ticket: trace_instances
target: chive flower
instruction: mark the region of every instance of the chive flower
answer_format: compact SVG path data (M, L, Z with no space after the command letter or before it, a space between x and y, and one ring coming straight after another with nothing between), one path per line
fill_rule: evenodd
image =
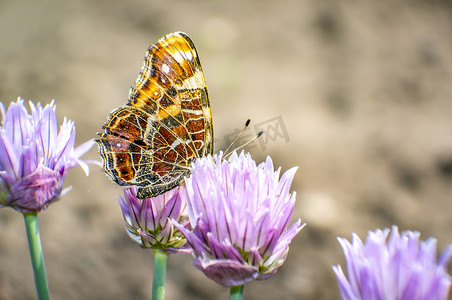
M0 103L0 110L2 117L2 124L0 128L0 207L8 206L21 212L39 212L47 208L49 204L55 202L67 189L63 191L63 183L68 170L75 166L81 166L87 175L89 171L87 163L79 158L93 146L93 141L89 141L79 146L74 149L76 130L73 122L65 118L59 130L55 110L55 105L53 101L43 108L39 102L36 106L31 102L29 102L31 114L26 108L22 99L18 98L16 102L10 104L7 111L2 103Z
M415 231L405 231L399 234L397 226L393 226L391 232L388 228L371 232L370 231L364 245L356 234L353 234L352 243L343 238L337 238L345 253L348 277L347 278L339 265L333 266L343 300L375 299L408 300L447 300L451 282L451 278L447 272L447 266L452 253L452 245L448 246L436 260L437 242L435 238L430 238L425 241L420 241L420 233Z
M150 248L155 250L159 250L168 254L179 253L190 253L191 250L186 243L186 240L178 228L173 225L169 220L174 220L181 224L182 227L190 226L185 202L180 196L179 187L175 188L155 197L141 200L137 198L137 187L126 187L123 191L124 196L118 198L123 215L126 229L130 237L141 246L145 248Z
M274 171L273 163L270 158L257 166L249 154L242 153L238 156L234 151L229 160L224 160L221 153L217 156L209 156L198 159L191 166L191 176L185 179L186 189L182 195L187 198L190 220L193 232L179 225L178 226L195 252L193 264L209 278L217 283L227 287L240 286L250 281L266 279L275 273L284 262L288 254L290 243L305 225L299 219L288 228L295 202L295 192L289 193L290 185L298 167L291 168L279 178L280 170Z

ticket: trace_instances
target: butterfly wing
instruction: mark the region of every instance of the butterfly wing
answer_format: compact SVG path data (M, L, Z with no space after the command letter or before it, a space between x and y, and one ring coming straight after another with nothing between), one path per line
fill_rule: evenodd
M196 49L190 38L182 32L176 32L162 38L147 50L143 66L135 83L135 87L130 90L128 103L113 112L103 127L105 131L97 141L103 161L103 170L117 183L125 186L138 185L138 198L154 197L177 186L189 172L188 168L194 159L213 153L213 130L210 106L204 77Z

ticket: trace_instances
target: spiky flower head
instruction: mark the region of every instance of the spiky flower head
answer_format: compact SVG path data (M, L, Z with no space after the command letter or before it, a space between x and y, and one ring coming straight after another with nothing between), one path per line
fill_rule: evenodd
M386 299L397 300L443 300L447 299L451 283L451 278L447 272L447 265L452 254L452 245L448 246L442 253L437 261L436 257L437 241L433 237L425 241L420 241L420 233L415 231L405 231L399 234L397 226L393 226L390 233L389 229L370 231L364 245L357 235L353 234L352 243L343 238L338 238L345 254L348 276L348 280L339 265L333 267L343 299L348 300Z
M234 152L229 160L222 160L222 154L215 157L209 156L197 159L191 167L191 176L185 180L187 192L182 195L187 198L191 224L194 229L190 231L179 226L194 251L194 265L209 278L224 286L237 286L253 280L261 280L270 277L284 262L288 254L288 246L292 240L304 226L299 219L288 228L295 202L295 192L289 193L290 186L297 168L291 168L279 178L280 168L275 173L272 160L268 157L266 161L257 166L250 155L242 152L239 156Z
M53 101L43 108L39 102L36 106L30 101L31 115L27 110L22 99L18 98L16 102L10 104L7 111L1 102L0 109L2 117L2 126L0 126L0 207L9 206L21 212L38 212L46 209L48 205L59 199L63 191L63 183L68 170L77 165L81 166L87 175L89 171L87 163L79 158L88 151L94 143L90 141L74 148L76 133L75 127L73 122L65 118L59 132L55 110L55 105Z
M185 200L181 199L179 189L184 189L178 187L155 197L141 200L137 198L137 187L128 187L124 189L124 196L119 198L119 202L121 207L127 231L130 237L142 247L158 250L169 254L176 253L189 253L192 251L186 243L186 239L177 228L169 220L174 220L179 223L184 228L190 226L187 213Z

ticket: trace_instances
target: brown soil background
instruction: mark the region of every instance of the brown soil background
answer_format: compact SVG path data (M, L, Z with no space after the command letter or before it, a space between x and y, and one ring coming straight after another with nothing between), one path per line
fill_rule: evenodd
M1 1L0 6L0 99L6 105L20 96L25 99L47 103L55 98L60 124L65 115L76 122L78 144L95 137L110 111L126 102L129 88L138 74L146 48L163 35L178 30L186 31L195 42L202 62L210 94L218 151L226 146L225 138L239 128L248 117L257 125L280 116L287 130L288 141L281 137L267 140L264 148L257 142L248 149L258 163L268 155L284 170L295 165L301 166L292 185L298 199L293 217L307 222L308 226L294 239L287 261L272 279L246 285L243 299L339 299L339 293L331 265L344 264L344 257L335 236L350 237L354 231L363 239L369 231L397 224L401 230L420 230L423 239L437 237L439 251L452 242L452 74L452 6L449 1L337 1L333 0L243 1L53 1ZM151 251L139 248L126 235L117 198L121 191L103 175L98 167L93 166L89 178L79 168L71 170L66 180L73 190L39 216L39 220L52 299L150 299L153 256ZM0 209L0 299L34 299L35 293L22 216L10 208ZM167 299L228 299L228 290L208 280L190 264L191 256L171 256L167 276ZM93 149L85 158L98 159L97 149Z

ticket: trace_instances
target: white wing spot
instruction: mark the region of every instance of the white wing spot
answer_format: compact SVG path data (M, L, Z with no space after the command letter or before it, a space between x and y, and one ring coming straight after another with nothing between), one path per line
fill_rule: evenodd
M173 149L174 149L180 144L180 140L176 139L172 144L170 147Z
M165 64L163 64L162 67L163 72L168 74L170 70L169 66Z
M203 115L203 111L201 110L185 109L181 109L182 112L187 113L198 115Z

